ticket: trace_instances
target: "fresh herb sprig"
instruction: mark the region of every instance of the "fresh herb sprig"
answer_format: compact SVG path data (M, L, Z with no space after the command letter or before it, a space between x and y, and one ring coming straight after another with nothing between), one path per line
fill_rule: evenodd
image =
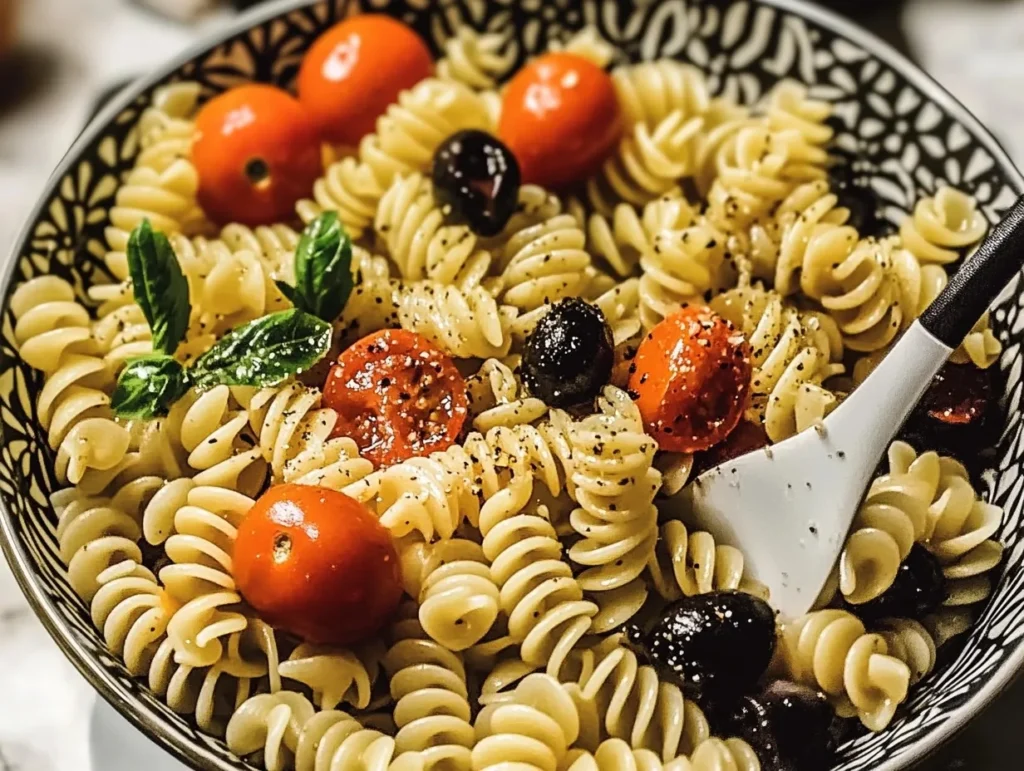
M330 322L341 312L354 284L351 270L352 244L333 212L317 218L305 229L296 251L296 286L280 285L296 307L260 317L231 331L187 368L173 356L187 332L191 312L188 285L168 239L145 220L131 233L128 245L128 262L135 298L152 329L154 353L129 360L119 376L110 404L117 416L127 418L150 418L168 415L169 408L193 386L206 390L220 384L259 387L273 386L314 366L330 350L332 331Z
M337 216L337 212L329 211L321 214L306 227L297 245L294 261L295 279L294 286L280 280L276 284L282 292L296 307L325 321L332 322L340 315L354 286L352 267L352 242Z

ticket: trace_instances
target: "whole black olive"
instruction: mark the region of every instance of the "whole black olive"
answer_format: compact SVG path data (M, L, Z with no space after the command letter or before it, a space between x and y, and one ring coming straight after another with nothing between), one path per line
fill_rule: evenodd
M921 619L938 608L945 598L945 581L939 560L920 544L915 544L900 567L892 584L882 595L866 603L857 605L849 604L848 609L862 619L869 621L890 617Z
M510 150L499 140L486 132L478 130L465 130L453 134L440 145L434 154L432 177L435 198L446 211L448 221L467 225L480 236L493 236L501 231L518 205L518 194L521 176L518 162Z
M832 706L824 695L812 689L786 681L777 681L768 685L760 694L742 697L723 721L714 727L717 732L742 738L756 751L763 771L817 771L831 767L843 727Z
M582 403L594 398L611 377L614 355L612 333L601 310L578 298L566 298L553 305L539 321L526 342L522 363L523 378L530 391L551 406L564 407Z
M627 629L628 640L645 654L654 667L678 683L690 697L702 702L719 701L736 697L752 689L767 669L774 652L776 641L775 613L766 602L750 594L722 591L683 598L668 606L649 631L645 632L635 627Z

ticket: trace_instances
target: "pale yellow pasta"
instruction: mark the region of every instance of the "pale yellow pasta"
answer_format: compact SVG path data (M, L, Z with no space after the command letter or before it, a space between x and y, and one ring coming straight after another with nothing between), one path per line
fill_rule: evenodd
M696 140L702 126L701 118L687 118L681 110L675 110L651 128L639 121L623 138L617 148L598 173L587 182L588 200L595 211L609 217L618 203L623 202L636 206L641 206L674 188L678 181L693 173Z
M391 257L398 266L401 276L406 279L432 279L443 284L456 284L465 290L478 285L490 268L491 258L487 252L477 248L477 238L467 225L446 225L444 211L435 203L430 180L417 173L406 176L397 176L381 200L374 221L374 228L382 242L386 244Z
M822 383L829 378L844 371L842 365L833 360L841 357L842 347L836 344L835 336L828 328L828 320L814 315L806 315L785 304L778 294L754 287L729 290L714 298L710 306L733 323L749 340L753 353L753 368L750 417L763 422L770 440L779 441L816 424L837 404L837 397Z
M710 108L711 98L704 75L696 68L676 61L664 59L652 62L645 62L617 67L612 72L613 81L626 118L629 123L643 123L652 128L675 110L680 110L686 119L703 115Z
M661 597L668 601L713 591L727 591L752 588L749 581L744 582L744 559L742 553L734 547L717 543L710 533L702 531L690 532L681 521L669 521L660 527L656 552L647 567L652 586Z
M506 41L502 35L494 33L479 33L469 27L460 27L454 36L448 39L444 46L444 56L436 65L437 75L440 79L457 82L479 91L494 89L501 78L511 69L515 56L515 49L505 45Z
M498 359L486 359L476 373L466 379L469 407L473 428L484 433L495 427L531 423L543 417L549 410L541 399L526 396L513 371Z
M296 647L287 660L280 662L278 671L282 679L300 682L310 688L315 706L324 710L334 709L339 703L346 703L357 709L364 709L370 705L372 687L380 669L379 662L369 656L360 657L355 652L341 648L303 643Z
M900 236L905 246L922 263L950 264L959 259L964 249L980 241L988 229L988 225L973 198L952 187L941 187L933 197L924 199L917 203L912 214L905 219L900 228Z
M499 613L499 592L491 572L489 562L480 545L465 539L454 538L432 547L439 562L425 573L419 593L419 621L424 631L435 641L451 651L463 651L479 642L491 629Z
M603 612L593 620L593 630L600 634L621 626L638 611L646 599L647 588L641 576L654 555L657 538L657 510L652 501L661 486L661 474L652 464L658 444L645 433L640 412L627 393L609 385L597 402L597 413L576 422L560 412L556 417L565 422L571 449L574 494L579 507L572 512L570 522L581 538L568 550L569 559L585 568L577 577L580 586L595 597Z
M474 286L465 290L428 279L401 285L397 293L398 319L401 327L424 336L452 355L463 358L503 357L509 352L512 342L512 327L518 316L515 306L500 303L483 286Z
M867 633L862 622L851 614L841 610L823 610L814 612L786 624L779 639L778 655L786 676L795 681L819 689L831 698L839 715L846 717L858 717L869 730L882 730L892 719L898 706L907 696L911 674L909 667L902 661L888 654L888 646L883 636Z

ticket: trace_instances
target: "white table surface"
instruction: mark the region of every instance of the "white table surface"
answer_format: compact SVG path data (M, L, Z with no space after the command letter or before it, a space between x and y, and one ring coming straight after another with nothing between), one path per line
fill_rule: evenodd
M167 23L121 0L24 0L21 43L46 85L12 106L0 74L0 254L5 254L48 175L79 130L97 93L110 83L141 72L168 57L223 18L214 16L196 28ZM113 766L94 767L90 757L90 722L100 726L97 732L109 737L117 724L102 713L93 717L95 694L61 654L28 607L4 562L0 559L0 771L112 771ZM1024 161L1024 0L910 0L905 16L908 38L924 66L997 132L1013 156ZM928 767L933 771L959 769L986 771L1008 767L1004 758L1024 756L1024 733L1016 728L1016 717L1024 707L1024 687L1019 686ZM137 746L129 735L121 749Z

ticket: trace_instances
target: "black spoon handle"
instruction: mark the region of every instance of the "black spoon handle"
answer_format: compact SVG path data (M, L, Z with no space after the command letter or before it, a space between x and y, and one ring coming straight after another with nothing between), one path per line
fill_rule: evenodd
M920 317L920 322L928 332L950 348L956 348L1006 285L1024 265L1024 197L1020 197L1004 218L990 233L971 258L964 263L945 288Z

